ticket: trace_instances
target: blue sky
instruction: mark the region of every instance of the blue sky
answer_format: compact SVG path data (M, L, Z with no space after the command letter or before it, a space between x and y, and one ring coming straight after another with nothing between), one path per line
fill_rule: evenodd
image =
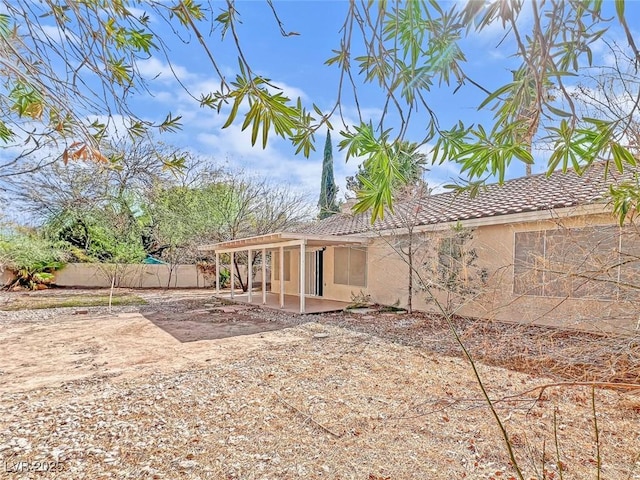
M267 3L260 1L238 1L237 6L242 23L239 27L240 40L248 61L256 72L269 78L291 98L300 96L307 105L314 103L324 110L333 105L337 96L339 73L337 67L323 65L339 45L340 32L348 6L347 1L274 1L285 30L298 32L298 36L282 37ZM248 133L240 131L240 121L225 130L221 128L226 118L200 106L177 82L163 57L155 55L141 64L142 73L149 79L149 92L140 92L134 101L135 110L144 118L160 122L168 111L182 116L183 129L179 132L157 137L164 142L189 149L195 153L249 173L267 177L277 182L287 183L308 194L311 202L316 202L319 194L325 131L316 137L316 151L308 158L296 154L286 140L272 136L266 149L251 146ZM504 33L501 29L492 27L463 41L461 45L467 57L466 72L490 90L511 80L512 46L508 41L499 46ZM195 96L215 90L216 79L211 66L194 37L169 40L167 45L173 68L183 82ZM432 89L427 99L445 129L461 119L468 123L488 120L488 112L479 113L476 108L485 96L476 88L468 85L454 94L452 86ZM338 150L339 132L343 127L336 117L332 122L337 131L332 132L336 179L342 196L345 192L345 177L356 172L358 161L353 159L346 163L344 153ZM224 71L232 78L237 68L236 53L229 38L224 42L219 42L219 32L214 31L208 42ZM359 88L360 105L366 119L376 120L386 99L378 89L362 84ZM425 178L432 185L448 183L457 176L458 170L452 163L432 168ZM640 2L632 1L627 4L628 20L635 33L640 30ZM347 123L356 123L355 105L349 100L343 105ZM421 123L414 121L407 139L416 141L422 139ZM153 27L166 39L172 39L165 24L152 17ZM606 49L602 44L594 46L595 64L605 61ZM524 167L516 162L509 170L510 178L524 174ZM545 171L543 154L539 154L540 160L534 167L534 172ZM613 31L612 37L624 41L621 32ZM613 12L613 2L605 1L606 7ZM211 3L214 9L224 4L215 1ZM210 32L203 26L203 33Z
M238 29L247 59L256 71L271 79L293 98L300 96L307 103L315 103L323 109L329 108L336 98L339 73L337 68L324 65L325 61L339 45L340 31L348 6L345 1L302 1L274 2L286 31L296 31L299 35L285 38L281 36L267 4L263 2L244 1L236 4L243 22ZM154 100L143 100L148 115L169 110L183 116L184 128L180 133L166 137L167 141L188 146L195 151L236 167L294 185L317 199L319 190L324 132L316 138L317 150L308 159L295 153L285 140L272 136L266 149L251 147L248 134L235 125L224 130L220 128L225 119L210 110L201 108L181 90L160 58L153 58L143 68L149 76L161 75L151 84ZM509 43L498 46L504 33L498 28L491 28L466 40L461 45L467 56L466 72L489 89L498 87L511 79L509 52L512 47ZM428 99L445 129L461 119L467 123L487 119L488 113L479 113L476 107L485 97L476 87L466 86L453 95L453 87L443 86L432 91ZM202 51L193 40L191 44L171 44L171 55L186 84L196 92L205 90L212 79L210 65L205 61ZM362 110L375 121L386 98L375 88L361 86L359 92ZM345 164L345 155L336 147L340 136L333 132L336 181L344 195L344 178L356 171L358 160L352 160ZM227 73L233 73L237 67L236 57L230 42L221 43L214 39L210 41L215 55ZM459 173L455 165L446 164L433 169L425 177L433 185L448 183ZM638 25L640 2L630 2L627 8L629 20L635 30ZM354 104L345 104L346 122L356 120ZM420 123L414 123L408 139L417 140L421 139ZM524 167L516 162L510 169L509 176L514 177L524 174ZM595 63L606 53L604 45L595 45ZM534 167L534 172L545 171L543 154L539 154L540 160ZM337 131L342 128L340 120L332 122ZM617 34L622 39L620 32L613 32L614 38ZM608 7L613 11L613 1Z
M277 10L286 30L298 32L298 36L282 37L266 2L238 2L242 22L239 33L247 59L256 71L272 80L291 98L301 96L303 101L316 104L323 110L330 108L335 101L338 89L339 71L335 66L325 66L324 62L339 45L340 31L349 5L343 1L303 1L275 2ZM249 171L300 187L316 199L319 193L322 153L325 131L316 137L317 149L309 158L294 154L294 150L285 140L272 136L266 149L251 147L248 134L235 125L221 130L225 118L215 116L213 111L201 108L179 88L166 64L157 57L146 63L145 72L151 77L156 77L151 88L156 98L143 102L154 111L163 107L183 116L184 127L180 133L166 137L168 141L189 146L195 151ZM444 126L451 126L460 118L467 119L476 114L476 106L482 100L476 89L463 89L451 96L452 87L434 91L430 99ZM204 61L202 52L197 45L174 44L170 54L186 82L196 92L206 89L211 74L210 65ZM488 87L497 85L498 69L502 67L504 73L510 73L500 52L486 53L486 49L495 50L493 35L481 35L476 38L468 59L468 68L485 81ZM347 163L343 152L338 150L339 130L343 129L342 123L337 117L333 122L333 149L336 181L344 195L344 178L357 170L358 161L353 159ZM377 88L361 84L358 93L362 100L361 111L372 120L378 118L386 99ZM237 63L235 54L229 42L221 44L212 39L214 54L227 73L235 72ZM432 184L448 183L458 171L453 164L435 168L426 178ZM356 112L354 103L346 103L346 123L356 123ZM423 134L417 124L411 140L419 140Z

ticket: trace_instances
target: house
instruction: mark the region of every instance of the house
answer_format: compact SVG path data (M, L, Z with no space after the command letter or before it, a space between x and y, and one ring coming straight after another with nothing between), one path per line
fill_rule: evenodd
M342 213L303 227L298 230L235 240L202 247L215 253L219 265L221 254L260 250L271 259L271 295L277 295L279 307L285 307L285 297L295 299L300 312L305 312L309 300L349 302L355 297L365 297L381 304L406 306L410 297L413 309L431 311L446 310L457 314L496 320L531 323L603 331L638 331L640 322L640 235L632 223L621 227L604 197L610 185L633 178L633 172L604 174L604 164L597 164L581 176L573 172L535 175L488 186L475 196L447 192L412 199L396 204L393 213L388 212L372 225L369 214ZM267 292L264 286L261 299L250 291L248 301L267 303Z

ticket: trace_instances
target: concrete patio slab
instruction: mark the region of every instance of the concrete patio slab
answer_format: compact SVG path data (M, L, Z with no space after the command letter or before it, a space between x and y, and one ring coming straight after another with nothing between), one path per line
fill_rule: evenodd
M281 308L279 294L268 292L266 296L266 303L262 304L262 293L259 291L252 293L252 301L250 302L246 293L240 294L235 294L232 300L230 293L224 293L219 295L219 297L239 303L254 306L280 310L289 313L300 313L299 295L284 295L284 308ZM350 303L326 299L321 297L307 296L305 299L305 314L313 314L343 311Z

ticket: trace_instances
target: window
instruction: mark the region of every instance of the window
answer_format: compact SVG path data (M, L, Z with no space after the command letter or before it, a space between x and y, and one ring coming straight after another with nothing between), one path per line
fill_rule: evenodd
M521 232L515 234L514 282L514 293L528 295L543 296L543 291L544 277L543 273L544 255L544 231L538 232Z
M280 277L280 254L279 249L271 253L272 263L272 268L274 272L274 280L280 280L279 275ZM291 264L290 257L290 251L284 250L284 281L290 281L291 270L290 265Z
M366 275L367 253L366 248L352 247L336 247L334 250L334 283L337 284L366 287Z
M626 251L635 249L638 242L638 235L612 226L597 226L581 228L548 230L533 232L519 232L515 234L514 275L514 294L556 297L615 299L619 297L625 278L637 276L639 262L625 262L623 257Z

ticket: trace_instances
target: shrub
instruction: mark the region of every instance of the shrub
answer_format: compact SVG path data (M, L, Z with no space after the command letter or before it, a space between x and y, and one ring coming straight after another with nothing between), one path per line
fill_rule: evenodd
M64 267L65 253L53 243L31 233L11 233L0 238L0 266L14 274L16 278L6 286L7 289L19 286L31 289L36 289L40 286L50 284L54 279L53 272Z

